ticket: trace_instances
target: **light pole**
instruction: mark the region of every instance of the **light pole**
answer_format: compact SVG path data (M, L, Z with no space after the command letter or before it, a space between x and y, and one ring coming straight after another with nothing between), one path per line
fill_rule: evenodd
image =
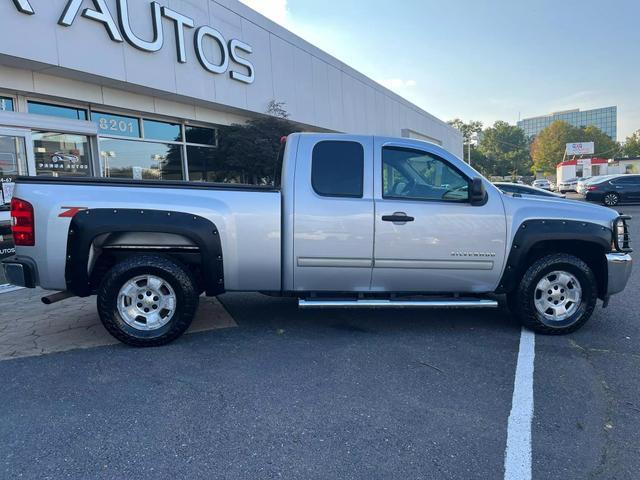
M478 135L474 133L469 136L468 145L467 159L467 163L471 166L471 146L474 141L477 145L478 139Z
M103 159L103 163L104 177L110 177L110 170L109 159L111 158L115 158L116 156L116 152L114 151L102 151L101 150L100 155Z

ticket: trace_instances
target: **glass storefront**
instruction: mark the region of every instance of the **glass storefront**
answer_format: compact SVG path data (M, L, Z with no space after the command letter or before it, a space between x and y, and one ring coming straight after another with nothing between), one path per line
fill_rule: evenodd
M100 159L102 176L109 178L127 178L139 180L184 180L182 154L182 145L120 139L100 138Z
M36 170L36 175L43 175L56 177L63 176L91 176L90 145L88 136L36 131L32 133Z

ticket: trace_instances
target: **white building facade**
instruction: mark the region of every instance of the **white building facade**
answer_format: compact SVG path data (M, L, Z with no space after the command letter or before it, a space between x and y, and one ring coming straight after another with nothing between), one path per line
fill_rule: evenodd
M270 101L282 102L292 121L309 130L414 137L437 143L461 157L463 139L458 131L235 0L0 0L0 178L7 184L17 175L40 175L111 176L199 181L207 179L207 155L217 147L217 128L265 114ZM5 185L3 196L5 203L11 193L9 185Z

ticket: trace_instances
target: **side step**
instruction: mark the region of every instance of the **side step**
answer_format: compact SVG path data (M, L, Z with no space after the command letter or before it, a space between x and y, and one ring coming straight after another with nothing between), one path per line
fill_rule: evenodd
M298 299L298 305L300 309L344 308L432 308L498 308L498 302L494 300L470 298L442 298L440 299L410 300L366 299L341 300L325 299Z

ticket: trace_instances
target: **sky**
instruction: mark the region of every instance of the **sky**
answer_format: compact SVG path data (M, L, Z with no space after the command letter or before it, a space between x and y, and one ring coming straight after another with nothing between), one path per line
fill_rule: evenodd
M618 139L622 140L640 127L640 0L283 0L241 0L249 6L441 119L481 120L487 127L498 119L514 123L519 119L575 108L586 109L618 105Z

